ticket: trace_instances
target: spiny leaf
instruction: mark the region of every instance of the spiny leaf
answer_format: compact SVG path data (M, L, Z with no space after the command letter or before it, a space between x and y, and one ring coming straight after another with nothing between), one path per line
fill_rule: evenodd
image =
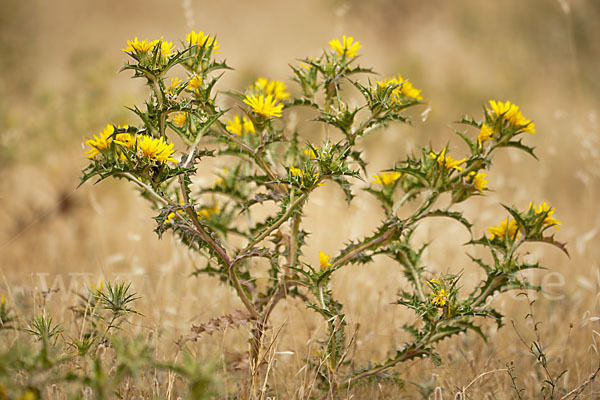
M462 213L458 212L443 210L442 209L431 211L423 215L424 217L435 216L441 216L451 218L459 222L465 226L470 232L472 225L466 218L464 218Z

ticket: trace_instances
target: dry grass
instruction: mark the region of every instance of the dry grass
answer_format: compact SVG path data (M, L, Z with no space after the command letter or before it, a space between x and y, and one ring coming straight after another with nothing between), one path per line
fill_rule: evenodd
M215 33L229 62L235 68L223 84L243 86L258 73L281 79L289 75L285 66L299 56L314 53L336 34L351 33L364 43L363 58L387 76L400 71L421 88L432 109L425 123L415 114L415 128L400 127L376 133L363 143L372 172L429 141L439 148L452 138L449 123L466 113L476 114L487 98L511 99L535 122L539 133L527 141L536 146L540 162L504 153L488 176L493 192L468 211L477 221L476 232L480 232L503 216L498 201L523 207L531 200L551 202L564 225L557 236L569 243L570 260L552 248L530 247L531 256L552 269L535 275L558 300L539 295L534 309L553 375L569 369L562 383L570 390L585 382L598 365L598 295L600 288L599 248L600 208L599 108L597 71L600 67L600 7L592 0L475 2L468 0L416 5L411 2L378 1L236 2L91 2L20 2L13 0L0 4L0 49L3 53L0 87L0 289L27 319L44 307L68 328L73 318L67 308L73 301L73 293L101 277L130 279L142 298L137 304L144 317L134 318L130 332L151 336L158 357L173 358L176 338L189 334L191 326L242 308L232 292L212 279L188 277L196 260L167 236L160 242L153 233L152 212L136 193L120 181L76 188L83 163L81 142L111 120L133 122L120 105L139 103L140 87L125 74L114 75L123 58L119 54L125 40L134 36L175 38L184 36L189 19L198 28ZM544 377L517 334L529 343L535 337L532 325L524 319L530 308L524 298L502 298L496 306L507 315L506 326L499 331L488 325L488 343L470 334L446 341L440 348L444 363L440 367L421 359L398 369L409 383L402 392L396 386L376 385L355 389L354 398L436 398L474 398L507 399L516 397L505 365L513 361L517 385L525 390L522 398L537 398ZM346 306L350 326L356 326L356 338L350 350L359 362L384 360L403 337L401 326L411 315L391 304L405 280L383 260L369 267L349 267L334 277L334 292ZM306 359L325 327L301 305L290 301L279 306L273 322L270 384L278 398L306 398L311 382L305 370ZM345 240L367 234L378 223L381 212L362 195L348 209L339 190L321 187L307 208L307 230L312 232L306 257L313 262L319 249L333 254ZM422 241L433 241L424 261L434 271L464 272L466 287L475 271L462 252L467 235L460 226L434 221L419 232ZM198 357L221 359L225 386L235 388L235 367L242 367L247 346L245 328L228 328L202 337L190 346ZM594 381L582 389L584 398L597 398L600 384ZM64 288L44 300L40 292L62 280ZM191 4L192 15L184 16L184 4ZM300 120L300 127L311 130L311 125ZM209 169L205 179L215 179Z

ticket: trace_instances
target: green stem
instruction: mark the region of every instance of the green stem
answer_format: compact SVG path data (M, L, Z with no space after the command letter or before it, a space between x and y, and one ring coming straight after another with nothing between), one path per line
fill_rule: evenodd
M300 215L297 215L292 218L291 231L290 243L288 261L288 266L295 266L297 261L297 257L298 247L297 238L299 229L300 221Z
M228 275L232 282L238 296L252 317L258 319L259 315L257 311L244 291L242 287L234 267L234 264L227 254L225 249L218 244L206 231L199 221L196 213L193 207L189 206L185 208L186 213L190 218L196 229L195 233L212 248L227 267ZM185 188L185 183L182 177L180 175L180 182L182 194L185 204L188 204L189 200Z
M344 256L336 260L329 268L334 269L343 265L358 255L362 252L369 249L369 248L383 244L390 239L392 235L396 232L397 228L396 227L392 227L378 238L366 243L364 243L349 252Z
M249 244L246 247L240 254L244 254L251 250L254 246L265 238L287 220L297 207L299 207L306 199L309 193L305 192L289 206L286 212L273 224L254 240Z

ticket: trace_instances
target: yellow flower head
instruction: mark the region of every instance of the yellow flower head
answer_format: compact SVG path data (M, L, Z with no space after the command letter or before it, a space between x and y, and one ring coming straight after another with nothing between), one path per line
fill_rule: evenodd
M329 43L331 49L335 51L339 56L346 55L351 58L356 56L358 51L362 46L359 41L354 42L354 38L352 36L346 37L346 35L343 35L341 43L339 39L332 39Z
M175 96L177 90L182 80L176 77L170 79L170 84L165 90L168 95L173 97L174 96Z
M265 78L259 77L254 84L250 85L249 89L253 90L254 92L261 93L265 95L272 95L275 100L280 100L288 98L291 95L286 91L287 87L284 82L275 80L271 81Z
M172 123L179 127L183 127L186 123L187 117L186 118L186 113L182 112L177 112L171 119Z
M536 134L535 125L532 121L526 119L519 110L519 106L512 104L509 101L503 102L491 100L489 102L491 109L487 111L492 114L497 118L500 118L510 123L514 127L521 129L532 134Z
M85 143L92 148L83 154L90 159L94 157L99 154L103 150L109 148L113 140L112 136L115 130L113 125L107 123L107 125L103 132L98 133L98 136L94 134L93 139L86 140Z
M220 213L220 209L217 203L216 205L215 203L214 207L210 207L204 208L200 210L197 212L198 216L204 219L209 219L211 215Z
M37 396L35 392L30 389L27 389L24 393L19 399L20 400L36 400L37 398Z
M304 155L314 159L318 157L317 156L313 149L309 147L303 150Z
M174 154L173 144L167 144L162 137L157 139L147 135L142 135L138 136L137 145L141 153L150 160L165 163L168 161L178 163L179 161L171 156Z
M170 58L173 54L175 50L173 46L173 43L168 41L162 41L162 37L160 43L160 53L163 57L168 58ZM158 44L158 42L155 43Z
M438 278L434 278L427 282L432 289L432 292L430 292L431 299L431 303L439 307L442 307L446 305L449 297L449 292L446 288L445 284L442 280Z
M185 39L189 44L191 46L197 45L199 47L205 46L207 48L212 46L212 53L219 53L219 47L218 43L215 38L211 38L207 33L206 36L202 30L197 33L193 31L187 35Z
M473 171L469 173L469 179L470 177L472 183L477 190L480 191L487 189L487 185L488 181L484 178L488 175L487 174L483 172L478 172L476 173Z
M135 52L139 54L146 53L154 48L156 41L149 41L145 39L143 41L139 42L137 37L132 41L127 40L127 47L121 50L124 52Z
M482 124L482 126L478 135L478 140L479 146L482 146L482 144L491 139L493 135L494 131L489 127L485 124Z
M199 94L201 86L203 80L201 76L194 74L192 78L191 77L187 84L187 89L196 93Z
M305 171L304 169L297 168L291 165L290 164L289 169L289 170L292 176L296 177L300 177L301 185L306 188L305 179L305 178L309 180L310 182L314 182L318 180L320 173L316 171L313 175L309 171ZM323 186L323 183L318 183L317 186Z
M3 293L0 297L0 304L1 306L5 306L6 302L6 299Z
M114 142L118 144L122 145L128 148L132 148L135 147L136 141L136 140L135 136L134 136L129 133L119 133L115 135L115 139Z
M103 280L101 279L100 279L97 288L95 284L91 284L91 290L92 294L99 294L103 289Z
M233 120L226 120L226 129L230 132L238 136L242 136L244 134L255 133L255 128L251 120L246 117L245 116L241 118L237 115L235 115Z
M373 175L374 179L375 178L372 182L383 185L387 186L392 184L398 180L402 175L400 172L395 171L389 172L382 171L377 175Z
M519 229L516 220L507 218L500 223L500 225L488 228L488 232L490 233L490 240L495 240L493 239L497 238L503 241L506 236L508 232L508 238L512 239L515 238L518 234Z
M384 89L392 85L397 85L399 86L392 91L392 96L395 102L399 103L401 100L401 95L419 100L423 100L423 97L421 95L422 90L414 88L412 84L409 80L405 80L399 73L397 78L392 78L386 79L382 81L375 81L380 88Z
M549 226L547 227L553 226L557 229L560 229L560 225L563 225L560 221L552 217L555 211L555 209L551 207L545 202L538 206L534 203L530 203L529 208L534 210L535 214L539 215L547 213L544 219L544 226Z
M330 255L325 254L323 251L319 251L319 256L320 266L321 270L325 270L333 264L329 261L330 259Z
M276 99L270 94L266 96L262 94L258 95L251 94L253 95L247 95L243 101L252 108L252 111L263 116L268 117L281 117L282 115L283 104L280 103L278 104Z
M465 162L466 158L459 160L455 160L450 156L445 155L447 149L445 147L440 154L435 154L434 152L430 152L430 157L437 161L438 165L443 166L447 169L455 169L462 172L463 168L459 165Z
M430 295L432 296L431 301L432 304L437 306L439 307L443 307L447 304L448 300L449 294L448 290L444 288L440 288L439 290L431 292Z

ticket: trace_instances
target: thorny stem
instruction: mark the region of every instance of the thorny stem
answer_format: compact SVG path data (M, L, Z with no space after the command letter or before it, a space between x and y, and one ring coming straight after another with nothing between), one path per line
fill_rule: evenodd
M125 177L129 180L133 182L151 194L151 196L164 205L177 205L176 203L165 197L160 195L151 187L138 179L130 173L125 173L120 174Z
M228 275L232 282L238 296L253 318L258 319L259 315L257 311L244 291L242 287L234 267L234 263L229 257L224 249L209 235L200 223L196 214L192 207L185 207L186 214L189 216L193 223L195 228L194 232L212 248L227 267ZM188 199L183 178L180 175L180 182L182 194L185 203L188 204Z
M289 266L295 266L297 259L297 255L298 247L297 238L299 229L300 219L300 215L297 215L292 218L291 231L290 243L289 252L288 262Z
M397 229L396 227L392 227L381 236L378 238L366 243L364 243L349 252L344 256L336 260L329 268L334 269L346 263L358 255L362 252L374 246L378 246L384 243L390 239Z
M146 72L146 76L152 84L152 89L154 90L157 100L159 104L159 107L162 111L163 105L163 97L162 93L158 84L157 77L152 74ZM165 115L161 111L160 118L160 137L165 138Z
M406 255L406 253L402 251L401 253L403 257L405 264L409 269L414 282L415 286L417 289L417 293L421 301L426 301L426 297L423 290L422 284L419 278L419 276L414 265L412 264Z
M472 304L472 307L474 307L486 300L486 298L498 288L501 284L504 278L504 276L497 276L486 290L477 297Z
M429 353L423 349L413 349L404 353L399 357L392 360L378 367L363 372L350 378L339 387L340 390L350 385L353 381L357 381L377 374L395 366L396 365L408 359L421 355L426 355Z
M191 206L186 206L185 209L186 214L189 216L196 229L198 234L218 255L221 259L225 265L229 266L232 264L231 260L224 249L208 234L204 228L200 223L197 215ZM189 201L186 190L184 180L182 176L179 177L181 187L182 195L185 204L187 205Z
M300 205L304 202L308 195L309 194L305 192L289 206L286 212L276 221L260 235L249 244L246 247L240 254L244 254L251 250L254 246L265 238L276 229L286 221L299 205Z

